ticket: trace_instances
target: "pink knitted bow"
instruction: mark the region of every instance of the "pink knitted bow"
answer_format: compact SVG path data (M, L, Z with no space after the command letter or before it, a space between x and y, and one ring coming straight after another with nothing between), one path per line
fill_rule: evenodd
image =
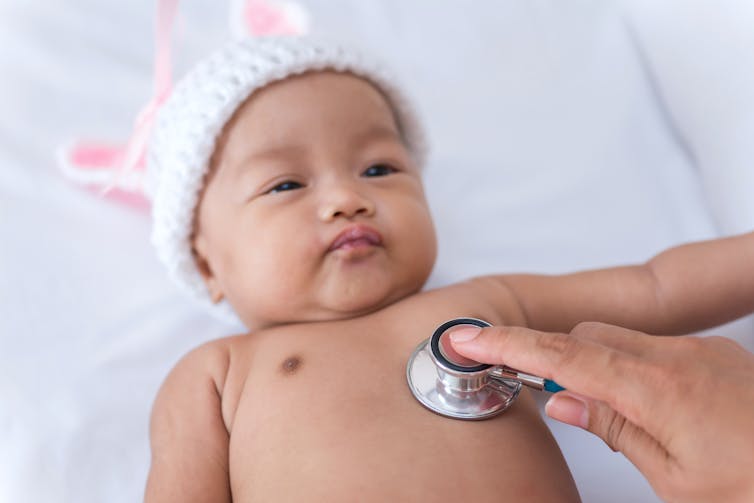
M155 37L154 94L150 100L137 115L131 137L125 145L114 145L95 140L79 140L62 148L59 154L60 167L65 176L91 191L134 208L145 210L151 205L144 194L143 183L147 142L158 111L170 95L172 88L170 35L177 9L178 0L158 0ZM301 7L292 2L276 2L261 0L234 0L234 7L231 12L231 20L233 27L238 34L247 36L282 35L294 35L302 33L306 28L307 18Z

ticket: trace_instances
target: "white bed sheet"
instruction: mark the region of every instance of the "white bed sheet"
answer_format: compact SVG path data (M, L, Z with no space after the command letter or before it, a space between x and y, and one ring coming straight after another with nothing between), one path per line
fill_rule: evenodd
M440 285L479 273L511 271L557 272L643 260L669 245L754 228L754 141L754 7L745 0L700 1L534 0L525 2L488 0L466 3L430 0L350 1L312 0L301 2L311 14L313 29L355 39L383 56L403 78L426 120L433 149L427 173L427 185L440 236L440 257L430 285ZM0 501L126 502L140 499L148 465L147 414L157 388L173 363L192 346L234 331L198 311L168 283L148 244L149 217L85 194L61 179L55 167L54 148L74 136L121 139L128 135L133 115L150 95L153 2L0 0L0 436ZM586 502L657 501L650 488L630 463L581 431L550 422ZM226 38L225 4L183 1L178 29L178 73ZM754 349L754 323L747 319L718 330Z

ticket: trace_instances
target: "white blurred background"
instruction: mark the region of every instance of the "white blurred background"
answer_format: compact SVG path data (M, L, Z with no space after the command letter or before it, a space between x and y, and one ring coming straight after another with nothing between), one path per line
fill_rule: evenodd
M426 180L440 238L440 256L430 287L484 272L559 272L645 260L660 250L678 243L754 229L754 3L747 0L479 0L471 3L446 0L308 0L299 2L309 13L312 31L334 35L368 47L397 71L426 121L432 149ZM149 215L94 197L62 179L55 162L56 148L75 137L122 141L129 136L135 115L152 93L154 2L0 0L0 499L9 502L127 502L141 499L149 458L147 428L150 404L159 385L173 363L192 346L234 331L198 310L167 281L149 246ZM632 464L584 432L550 422L586 502L658 501ZM229 38L226 2L181 1L174 42L177 75ZM730 335L754 350L754 322L748 318L714 332Z

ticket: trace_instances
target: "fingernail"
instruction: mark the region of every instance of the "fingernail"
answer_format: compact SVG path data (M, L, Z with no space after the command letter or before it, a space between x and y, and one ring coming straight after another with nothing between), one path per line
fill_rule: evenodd
M586 402L567 392L559 392L550 397L545 406L545 411L548 416L559 421L575 426L587 429L589 421L589 414Z
M470 326L452 330L449 335L451 341L455 343L460 342L467 342L472 340L478 336L482 328Z

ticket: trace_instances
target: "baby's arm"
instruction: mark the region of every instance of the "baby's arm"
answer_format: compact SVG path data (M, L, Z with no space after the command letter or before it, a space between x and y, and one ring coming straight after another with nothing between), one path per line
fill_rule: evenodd
M153 408L151 424L152 461L145 496L145 502L230 502L228 447L229 437L222 415L221 406L221 396L228 365L228 356L225 347L216 343L210 343L191 352L182 359L171 372L160 389Z
M684 334L715 326L754 312L754 232L734 237L689 244L667 250L641 265L610 268L557 276L525 275L510 275L493 277L513 293L528 326L541 330L566 332L582 321L602 321L656 334Z

